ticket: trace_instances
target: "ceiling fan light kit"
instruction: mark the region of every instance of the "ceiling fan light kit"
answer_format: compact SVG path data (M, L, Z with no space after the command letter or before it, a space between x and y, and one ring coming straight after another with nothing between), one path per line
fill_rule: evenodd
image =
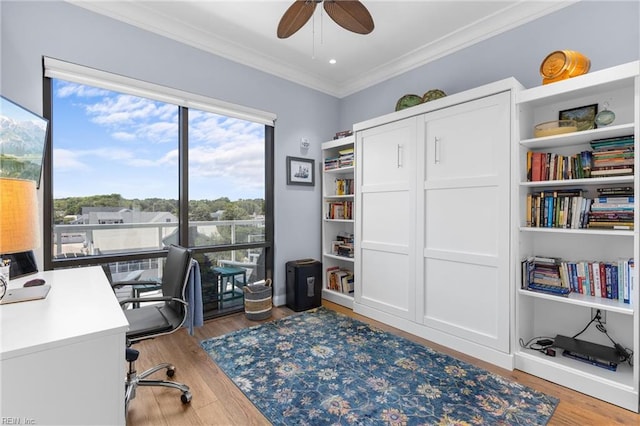
M367 8L359 0L296 0L285 12L280 21L277 30L277 34L278 38L287 38L294 34L307 23L312 16L318 3L323 3L324 9L331 19L335 21L338 25L349 31L360 34L368 34L372 32L374 28L374 22Z

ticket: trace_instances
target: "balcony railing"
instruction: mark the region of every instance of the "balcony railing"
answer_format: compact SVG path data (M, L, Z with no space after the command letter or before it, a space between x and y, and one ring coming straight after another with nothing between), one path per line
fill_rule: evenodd
M189 223L189 239L191 247L214 246L218 245L226 247L193 256L200 261L204 310L205 317L212 317L224 312L242 309L242 290L232 289L220 290L220 282L214 268L221 266L234 266L245 270L245 283L264 278L258 263L263 248L236 249L229 247L238 244L248 244L265 241L265 219L243 220L199 221ZM54 225L53 233L53 253L58 258L104 255L124 255L139 252L159 250L170 244L178 242L177 234L178 222L164 222L166 223L92 224ZM120 261L109 263L113 279L128 280L132 279L151 280L160 280L163 273L163 262L156 257L146 258L146 254L143 259L122 260L122 256L118 256ZM124 298L131 297L131 289L124 289L117 297ZM146 296L155 294L150 292Z
M109 254L161 249L170 243L177 243L178 222L167 222L163 223L134 223L54 225L53 252L55 257L64 257L70 255L80 255L89 256L103 254ZM265 219L244 220L198 221L189 223L191 245L222 245L257 242L264 239ZM236 262L245 260L235 258L235 251L231 251L233 256L231 261ZM200 244L199 241L205 241L207 244Z

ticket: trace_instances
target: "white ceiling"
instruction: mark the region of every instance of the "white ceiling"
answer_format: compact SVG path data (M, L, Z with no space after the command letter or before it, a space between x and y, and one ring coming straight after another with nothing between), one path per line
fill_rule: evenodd
M335 24L319 5L310 21L300 30L288 39L277 39L276 32L278 22L293 0L162 0L158 1L106 0L67 0L74 4L232 60L338 97L343 97L505 31L574 3L577 0L551 0L539 1L523 0L505 1L422 0L404 1L361 0L373 17L375 28L371 34L365 35L351 33ZM328 64L331 58L336 59L336 65Z

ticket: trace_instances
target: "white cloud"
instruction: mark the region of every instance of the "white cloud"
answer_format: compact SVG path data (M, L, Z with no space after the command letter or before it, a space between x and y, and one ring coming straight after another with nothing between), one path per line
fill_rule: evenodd
M56 95L61 98L65 98L71 96L81 97L83 98L88 97L105 96L109 94L110 92L106 90L94 87L81 85L74 83L66 82L58 80Z
M129 132L122 131L112 132L111 136L115 139L124 141L128 141L135 140L136 136L133 134Z
M83 156L80 152L63 149L53 149L53 161L56 171L86 171L91 169L79 159Z

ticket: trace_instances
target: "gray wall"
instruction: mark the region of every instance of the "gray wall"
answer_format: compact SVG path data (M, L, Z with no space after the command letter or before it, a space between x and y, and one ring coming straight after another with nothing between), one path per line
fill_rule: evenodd
M487 40L340 100L125 24L59 1L19 2L2 0L0 4L1 34L0 93L34 111L41 112L42 86L41 57L48 56L276 113L278 117L276 128L275 220L276 232L275 270L276 302L283 302L286 261L305 257L320 258L321 195L319 184L312 188L286 186L285 157L289 155L314 157L319 172L320 142L330 139L335 131L350 128L353 123L392 112L399 97L407 93L421 94L430 89L439 88L450 94L512 76L528 87L540 85L539 64L549 52L561 49L579 50L592 60L592 71L640 59L640 2L583 1L525 25ZM299 142L304 136L312 143L308 153L300 153Z
M550 53L556 50L577 50L591 59L591 72L640 59L640 1L593 1L587 0L568 6L554 13L507 32L498 35L443 58L361 91L343 99L340 104L341 111L339 128L347 128L354 123L393 112L397 101L402 95L412 93L420 96L428 90L437 88L452 94L509 77L514 77L527 88L542 85L539 70L540 63Z

